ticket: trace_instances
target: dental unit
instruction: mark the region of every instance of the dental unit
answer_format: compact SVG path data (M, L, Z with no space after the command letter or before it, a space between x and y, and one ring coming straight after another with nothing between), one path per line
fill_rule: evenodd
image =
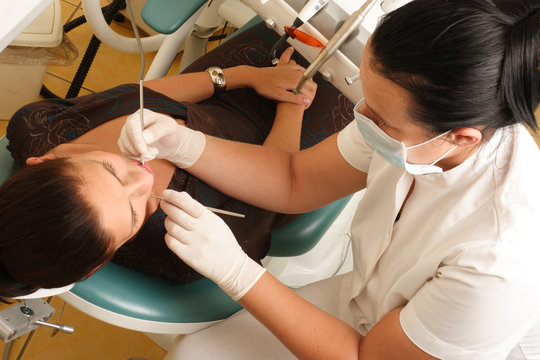
M277 53L277 49L281 47L291 35L287 30L287 28L297 29L310 19L330 1L328 0L309 0L307 4L303 8L298 15L290 27L286 27L286 31L280 39L276 42L272 48L270 56L273 65L277 64L279 60L276 54Z
M354 12L340 28L321 51L317 57L304 72L300 81L294 91L297 95L301 91L306 81L312 77L320 68L339 48L344 41L348 39L351 34L358 28L363 21L370 10L377 1L375 0L368 0L356 11Z

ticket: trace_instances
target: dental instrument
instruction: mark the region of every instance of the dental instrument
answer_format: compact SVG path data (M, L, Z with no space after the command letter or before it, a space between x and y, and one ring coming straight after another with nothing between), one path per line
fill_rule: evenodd
M144 52L141 41L139 33L137 27L133 14L130 3L131 0L127 0L126 4L128 11L133 30L136 38L138 50L140 55L141 60L139 78L139 89L140 111L141 131L144 131L144 119L143 114L144 110L143 91L143 79L145 64ZM145 164L144 155L141 155L140 161L143 167Z
M330 1L328 0L310 0L301 10L290 28L296 29L302 25L310 19L321 9ZM290 37L290 33L286 30L282 37L275 43L271 50L270 58L271 57L272 65L276 65L279 61L279 60L276 54L279 47L286 42L286 40Z
M224 210L219 209L207 206L204 207L215 213L219 213L221 214L228 215L236 217L245 218L245 215L243 214L238 213ZM164 200L164 198L165 197L152 194L151 193L151 197L156 198L162 200Z
M363 21L369 11L377 1L375 0L367 0L364 4L349 17L321 51L317 57L304 72L300 81L294 91L295 94L299 94L304 86L306 81L311 78L330 57L339 49L340 45L348 39L352 32L356 30Z
M141 127L141 131L144 131L144 116L143 118L144 108L143 89L143 79L139 79L139 90L140 110L140 117ZM140 161L142 166L144 166L145 165L144 156L141 156L141 160Z

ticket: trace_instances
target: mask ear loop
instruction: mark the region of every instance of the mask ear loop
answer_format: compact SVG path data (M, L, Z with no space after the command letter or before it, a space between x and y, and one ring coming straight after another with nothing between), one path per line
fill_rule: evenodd
M450 133L453 130L449 130L445 132L444 132L433 138L416 145L408 146L410 147L405 147L406 150L416 148L429 143L435 140L440 138L445 135ZM438 162L444 158L451 152L457 148L457 145L455 145L447 151L442 155L434 161L427 165L431 166L435 165Z
M450 133L453 130L449 130L445 132L440 134L433 138L425 141L419 144L414 145L406 147L405 148L407 149L411 149L422 146L423 145L427 144L437 139L438 139L443 136Z
M436 164L438 162L444 158L451 152L457 148L457 145L455 145L447 151L441 156L430 164L428 165L432 166Z

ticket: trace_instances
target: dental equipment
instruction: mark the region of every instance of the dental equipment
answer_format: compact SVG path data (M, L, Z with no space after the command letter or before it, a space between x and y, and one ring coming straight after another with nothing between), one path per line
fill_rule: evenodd
M412 0L383 0L381 4L381 9L386 13L388 13L406 4Z
M143 81L141 78L139 81L139 90L140 110L140 117L141 127L141 131L144 131L144 119L143 115L144 109L143 88ZM145 156L141 156L140 162L143 167L145 164L144 157Z
M330 1L328 0L309 0L307 4L301 10L290 28L296 29L302 25L310 19L321 9ZM276 42L272 48L270 55L273 66L280 62L276 54L277 53L277 49L285 43L290 34L286 30L282 37Z
M375 0L367 0L362 6L349 17L321 51L317 57L304 72L300 81L294 91L295 94L299 94L304 86L306 81L312 77L320 68L339 48L341 44L347 40L352 33L354 31L359 27L369 11L377 1Z
M0 312L0 339L7 343L23 335L36 329L40 326L45 326L52 327L60 331L71 335L74 331L73 327L65 325L52 324L47 322L55 313L55 309L42 299L37 298L35 299L27 299Z
M243 214L233 212L219 209L207 206L204 207L215 213L219 213L221 214L228 215L236 217L245 218L245 215ZM165 197L152 194L151 193L151 197L156 198L162 200L164 200L164 198Z
M130 3L131 0L126 1L127 8L130 19L137 43L137 47L141 58L139 78L139 89L140 111L141 131L144 131L144 121L143 112L144 108L143 93L143 79L145 64L144 52L141 41L140 37ZM142 156L140 161L143 167L145 165L144 156Z

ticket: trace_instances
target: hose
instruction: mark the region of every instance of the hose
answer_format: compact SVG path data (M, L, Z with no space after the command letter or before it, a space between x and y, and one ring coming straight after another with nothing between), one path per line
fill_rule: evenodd
M83 57L65 98L70 98L78 96L91 65L102 42L94 35L93 35ZM104 18L107 24L110 24L118 14L118 12L126 7L125 0L113 0L113 2L102 8ZM68 32L85 23L87 18L83 15L65 24L63 28L64 32ZM61 98L52 92L43 84L40 93L44 98Z

